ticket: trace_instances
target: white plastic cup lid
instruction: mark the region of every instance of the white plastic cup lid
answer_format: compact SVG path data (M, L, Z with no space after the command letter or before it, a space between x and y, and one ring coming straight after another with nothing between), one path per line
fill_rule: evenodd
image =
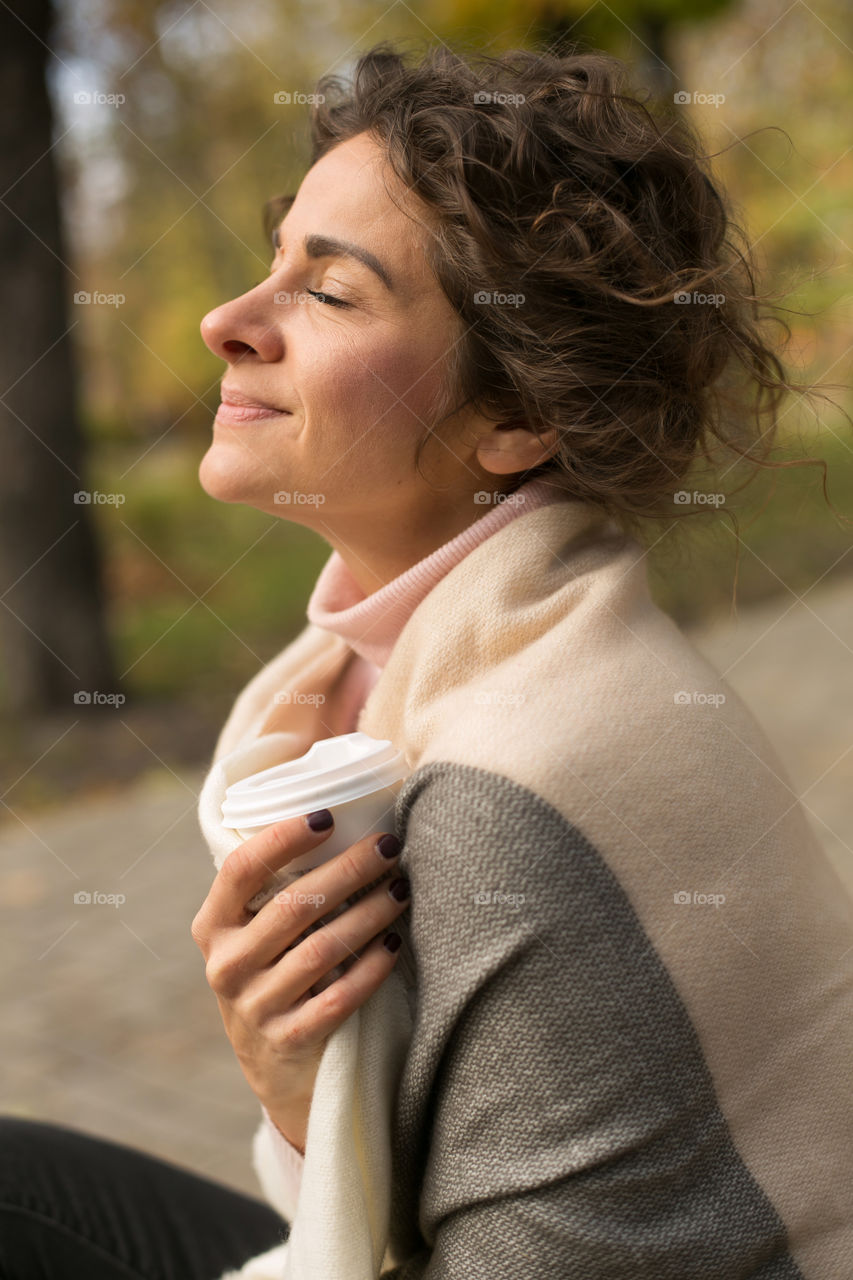
M222 804L223 825L229 828L262 827L274 822L347 802L393 786L407 775L408 770L404 756L389 740L377 740L361 731L317 741L302 757L258 772L229 786Z

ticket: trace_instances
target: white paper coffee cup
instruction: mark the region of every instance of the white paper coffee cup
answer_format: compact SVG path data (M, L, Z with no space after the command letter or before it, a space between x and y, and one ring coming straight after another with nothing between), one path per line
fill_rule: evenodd
M246 840L279 821L325 808L331 809L336 823L331 835L308 854L292 859L246 904L249 911L256 911L275 893L372 833L395 832L394 813L397 794L408 771L405 758L390 740L377 740L360 731L316 741L302 757L261 771L228 786L222 805L223 825Z

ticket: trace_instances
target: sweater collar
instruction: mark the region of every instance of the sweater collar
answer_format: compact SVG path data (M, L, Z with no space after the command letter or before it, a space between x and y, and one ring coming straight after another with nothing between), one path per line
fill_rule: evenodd
M338 551L334 550L320 572L306 609L309 623L340 635L357 654L381 668L385 665L396 640L413 611L438 581L476 546L519 516L567 497L565 491L544 478L536 477L526 482L510 497L496 505L459 534L378 590L365 596Z

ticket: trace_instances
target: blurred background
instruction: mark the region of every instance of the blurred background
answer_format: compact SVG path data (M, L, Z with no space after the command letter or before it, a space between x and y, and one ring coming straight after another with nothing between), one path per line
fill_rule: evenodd
M794 309L788 359L801 379L847 383L852 338L853 11L845 0L796 0L785 8L765 0L634 0L615 6L571 0L432 0L428 3L295 0L10 0L1 7L0 288L5 337L0 349L0 901L3 913L5 1075L2 1108L110 1135L257 1193L247 1150L258 1107L234 1061L188 927L213 878L195 816L196 797L221 724L243 684L302 628L308 594L331 548L313 533L248 508L217 503L200 488L196 470L209 442L222 368L198 336L202 314L265 276L270 260L259 211L265 198L297 187L309 160L306 95L326 70L347 77L360 53L383 38L507 49L578 39L626 58L637 86L676 102L699 127L754 246L765 284ZM775 460L822 459L827 469L810 465L763 473L737 493L746 475L729 461L719 484L740 524L740 556L730 520L712 510L661 535L648 553L653 594L753 709L774 743L815 831L848 885L853 885L853 822L848 801L853 753L851 534L853 483L850 392L841 387L837 408L790 401L783 414Z

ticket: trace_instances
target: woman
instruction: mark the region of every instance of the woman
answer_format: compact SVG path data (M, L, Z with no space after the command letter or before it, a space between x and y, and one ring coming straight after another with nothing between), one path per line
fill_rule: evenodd
M25 1186L49 1167L58 1189L79 1178L87 1212L42 1195L5 1244L6 1275L84 1274L201 1277L267 1275L312 1206L317 1256L345 1208L330 1184L327 1222L301 1179L323 1159L329 1052L401 979L413 1013L388 1096L389 1202L382 1199L383 1162L366 1163L365 1198L349 1205L353 1254L375 1206L386 1280L449 1276L842 1280L853 1256L851 1105L851 905L815 840L774 752L739 699L650 600L638 532L646 515L692 507L683 479L696 452L716 438L752 447L790 385L752 310L749 262L730 243L726 209L687 126L618 91L620 65L597 53L462 58L438 47L413 68L382 45L360 59L351 93L325 77L313 116L314 156L295 197L272 204L273 256L269 278L204 317L202 337L228 368L200 483L216 500L245 503L316 529L334 548L309 600L307 629L243 690L217 744L214 761L358 729L401 745L412 768L398 802L398 839L368 837L303 880L327 905L244 910L270 873L329 836L328 812L279 824L225 859L192 925L229 1038L264 1115L255 1150L271 1209L145 1156L39 1125L5 1122ZM316 1275L376 1275L376 1249ZM363 1109L351 1120L370 1146Z

